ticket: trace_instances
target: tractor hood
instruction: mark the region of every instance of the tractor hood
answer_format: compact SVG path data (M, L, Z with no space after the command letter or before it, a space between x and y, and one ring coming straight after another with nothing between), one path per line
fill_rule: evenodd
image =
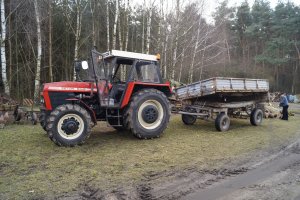
M61 82L56 82L48 83L44 84L43 92L80 92L78 93L87 92L91 92L92 88L94 93L97 91L96 86L94 83L90 82L79 82L67 81L63 81Z

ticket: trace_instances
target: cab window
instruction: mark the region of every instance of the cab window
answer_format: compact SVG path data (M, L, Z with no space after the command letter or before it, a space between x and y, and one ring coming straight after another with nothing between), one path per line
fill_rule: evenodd
M138 62L136 65L136 69L134 77L135 80L143 82L150 82L159 83L160 81L158 72L158 68L156 64L155 66L155 63L149 62Z

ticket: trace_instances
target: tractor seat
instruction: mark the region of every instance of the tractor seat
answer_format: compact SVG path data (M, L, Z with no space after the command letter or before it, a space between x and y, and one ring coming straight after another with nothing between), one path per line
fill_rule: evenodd
M120 102L120 101L125 89L125 84L114 84L111 90L110 95L111 98L115 99L115 101L116 103Z

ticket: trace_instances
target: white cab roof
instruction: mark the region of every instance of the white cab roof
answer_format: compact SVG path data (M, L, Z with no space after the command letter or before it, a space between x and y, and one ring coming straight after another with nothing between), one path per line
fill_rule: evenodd
M143 60L156 61L157 61L157 56L155 55L151 55L139 53L130 52L117 50L112 50L109 52L105 53L106 55L104 56L105 58L117 56L118 57L130 58Z

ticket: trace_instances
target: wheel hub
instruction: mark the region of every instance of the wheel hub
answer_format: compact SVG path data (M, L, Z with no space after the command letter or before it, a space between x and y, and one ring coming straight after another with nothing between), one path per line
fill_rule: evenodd
M142 112L142 116L143 120L147 123L154 123L158 118L158 114L159 114L157 109L156 107L152 105L149 105L145 107Z
M63 122L62 127L61 129L68 135L73 134L77 132L79 128L79 123L76 119L72 118L67 118L69 119L65 119Z

